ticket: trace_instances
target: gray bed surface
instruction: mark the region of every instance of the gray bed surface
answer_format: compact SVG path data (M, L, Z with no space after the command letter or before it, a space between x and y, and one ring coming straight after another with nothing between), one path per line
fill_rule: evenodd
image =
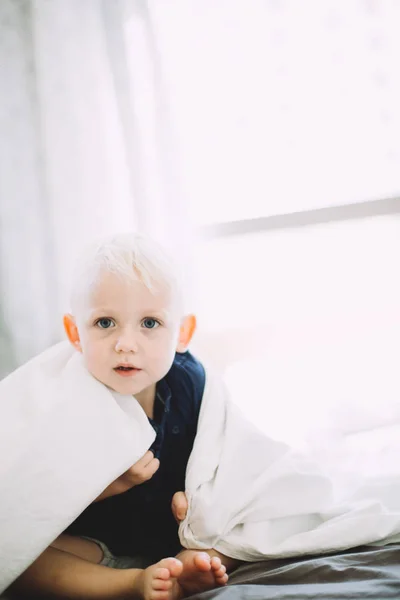
M383 547L353 549L332 555L305 557L293 559L264 561L260 562L243 564L231 574L229 586L191 596L189 600L347 600L400 600L400 544ZM9 596L3 595L1 600L12 600Z
M191 600L241 600L378 600L400 600L400 544L383 547L358 548L331 555L307 557L292 559L257 562L244 564L231 574L229 586L191 596Z

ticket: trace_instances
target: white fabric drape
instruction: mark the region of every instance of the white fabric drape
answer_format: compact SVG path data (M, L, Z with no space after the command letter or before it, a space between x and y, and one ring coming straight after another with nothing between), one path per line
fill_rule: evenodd
M400 4L395 0L380 1L292 0L170 0L1 0L0 5L0 359L3 374L59 338L59 315L65 307L74 255L89 238L118 230L139 228L166 242L191 265L189 212L199 224L305 210L399 194L400 118L399 35Z
M58 339L61 312L66 309L71 272L76 253L93 237L136 228L172 245L172 250L183 256L189 234L177 175L175 151L162 73L146 3L134 1L58 0L15 1L3 0L0 4L0 262L0 282L3 325L1 331L2 372L0 376Z

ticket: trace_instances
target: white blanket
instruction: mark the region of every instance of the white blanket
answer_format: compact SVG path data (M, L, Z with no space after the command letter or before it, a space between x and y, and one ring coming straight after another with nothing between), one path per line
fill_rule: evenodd
M61 343L34 359L0 382L0 593L24 571L51 542L117 477L139 459L152 444L155 434L139 404L132 398L112 393L85 370L81 357L66 343ZM286 445L271 440L247 423L235 407L227 399L223 388L208 372L199 422L198 432L186 473L186 490L190 509L180 528L182 545L194 548L215 548L232 557L247 560L333 550L381 540L400 531L400 485L392 477L367 489L359 487L346 504L337 505L333 477L321 474L317 463L291 452Z
M387 431L348 444L324 449L322 456L300 454L290 449L286 444L272 440L245 420L240 411L228 399L218 381L208 378L200 417L197 437L189 462L186 477L186 491L189 501L189 513L180 528L181 542L186 546L206 549L212 547L229 556L248 561L326 552L354 547L360 545L400 541L400 425L390 427L390 439Z

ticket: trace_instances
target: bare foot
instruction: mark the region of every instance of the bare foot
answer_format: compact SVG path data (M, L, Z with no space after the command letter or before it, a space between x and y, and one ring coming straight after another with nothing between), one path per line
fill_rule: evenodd
M174 558L166 558L140 572L135 580L136 597L146 600L179 600L183 595L177 580L177 578L181 575L183 568L182 562Z
M228 580L228 576L226 573L226 568L221 562L219 557L211 557L205 552L201 552L194 550L184 550L176 556L183 564L183 571L178 577L178 582L184 596L212 589L218 586L225 586Z

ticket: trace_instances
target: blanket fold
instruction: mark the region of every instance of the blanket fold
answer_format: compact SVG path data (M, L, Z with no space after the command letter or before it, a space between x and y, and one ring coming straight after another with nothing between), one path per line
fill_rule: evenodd
M0 591L10 585L69 524L114 480L140 458L151 445L155 437L154 431L140 405L131 399L129 413L120 407L121 398L113 394L88 373L82 363L82 357L66 342L54 347L32 360L0 382L0 448L1 452L0 481Z
M284 443L272 440L247 421L236 406L231 403L223 386L208 376L200 415L197 437L188 465L186 477L186 491L189 501L189 513L179 528L182 545L197 548L213 548L228 556L246 561L330 552L362 545L397 541L400 533L400 467L385 477L381 475L386 460L383 455L379 469L375 463L373 472L367 469L361 477L359 471L365 445L358 453L359 462L353 464L353 477L347 470L343 490L344 457L336 455L334 449L325 455L326 465L320 463L318 457L294 452ZM400 430L397 445L400 453Z

